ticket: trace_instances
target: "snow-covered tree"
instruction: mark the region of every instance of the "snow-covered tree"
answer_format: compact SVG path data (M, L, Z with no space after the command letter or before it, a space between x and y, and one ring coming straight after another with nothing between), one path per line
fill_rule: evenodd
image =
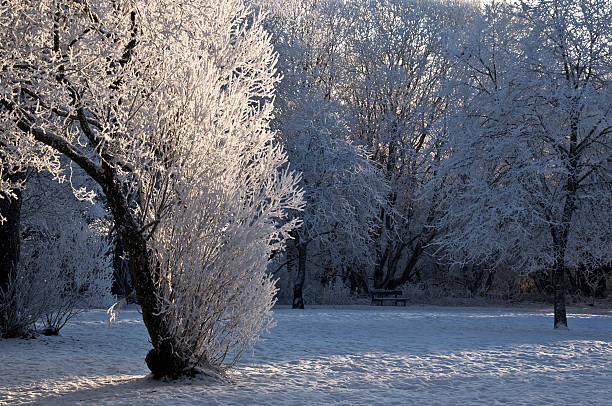
M298 0L290 3L263 0L259 1L268 13L267 26L271 32L275 48L279 54L279 69L283 76L282 83L278 86L274 127L278 129L289 155L290 166L302 173L301 186L305 193L306 209L296 214L303 224L292 233L293 239L288 242L287 259L288 268L295 277L293 289L293 308L304 308L302 290L305 282L307 261L319 269L351 280L353 287L368 290L370 272L376 261L374 239L378 216L385 205L388 187L382 174L363 147L354 145L351 141L354 121L351 117L351 111L343 107L336 98L340 68L338 61L344 39L345 12L338 1L311 2Z
M568 269L600 267L612 260L612 181L611 177L612 123L612 53L612 5L609 1L589 0L536 0L512 6L494 3L485 7L482 19L473 26L459 55L464 64L468 79L461 86L466 94L457 110L451 137L439 172L447 195L445 213L437 225L443 232L436 243L457 262L486 263L493 267L503 264L524 272L543 270L550 271L554 293L554 328L567 326L565 307L566 273Z
M0 98L1 152L18 164L24 155L26 164L61 175L60 168L52 165L60 152L78 165L101 187L127 251L136 295L153 347L146 360L154 375L176 377L200 367L220 370L226 354L237 354L250 344L260 329L268 325L274 290L264 270L271 250L279 248L296 221L286 221L285 209L300 209L301 199L293 173L281 170L287 159L268 127L276 82L274 53L260 21L240 0L226 0L212 4L206 1L122 1L109 2L37 1L10 1L1 3ZM79 191L78 198L92 198L88 191Z
M292 233L293 239L288 244L289 268L295 268L295 275L293 308L304 308L302 289L305 281L307 254L316 252L318 266L358 282L358 287L367 291L369 271L375 264L375 246L372 238L376 230L378 215L386 203L388 188L381 171L376 168L363 149L351 144L347 139L350 133L341 108L311 94L296 105L295 109L285 117L280 117L280 129L288 151L290 164L302 173L301 186L305 194L306 208L298 214L302 225Z
M37 333L41 323L43 334L57 334L66 322L77 314L94 306L102 307L111 303L110 287L112 272L109 266L110 257L109 246L106 241L105 210L98 210L101 206L79 201L74 198L69 181L61 184L30 170L24 173L25 189L20 191L20 229L17 236L12 236L20 243L20 258L14 271L10 273L6 286L0 296L0 306L3 310L0 328L4 337L28 336ZM74 168L75 176L70 176L70 183L73 187L84 180L78 168Z
M374 275L374 286L381 288L394 288L406 282L418 280L419 274L417 266L436 230L428 226L437 215L439 197L424 190L423 185L432 175L432 161L438 158L438 149L446 136L445 119L448 107L454 102L446 91L446 84L454 75L452 62L447 54L448 41L470 20L473 11L470 5L459 2L440 2L433 0L378 0L366 2L355 2L347 13L351 28L346 30L346 52L342 59L342 74L338 93L341 100L353 113L357 121L354 141L371 149L373 158L383 170L392 190L387 199L391 210L383 212L379 220L377 265Z
M342 69L340 56L348 45L346 38L346 30L351 28L347 19L350 2L338 0L250 0L261 7L266 15L265 25L267 30L271 33L274 46L279 56L279 68L284 76L278 96L278 108L283 109L289 104L297 102L312 91L316 94L321 94L326 100L330 100L336 96Z

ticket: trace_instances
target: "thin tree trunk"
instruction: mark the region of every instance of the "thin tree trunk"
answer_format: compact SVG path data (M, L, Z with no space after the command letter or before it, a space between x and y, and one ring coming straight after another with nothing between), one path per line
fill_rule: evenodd
M567 328L567 322L565 296L566 288L566 276L565 257L568 240L570 224L574 208L575 192L575 188L570 188L573 184L568 181L568 187L569 193L564 206L563 222L561 226L551 228L554 247L555 259L552 271L552 283L554 299L554 328Z
M567 322L565 296L566 285L565 252L567 244L569 228L569 223L565 222L561 227L551 227L551 233L554 247L555 259L551 275L551 279L553 291L554 323L554 328L567 328ZM568 205L566 201L566 210Z
M6 220L0 227L0 289L6 292L10 280L14 274L18 262L20 249L20 238L19 233L21 209L21 191L15 191L17 198L4 198L0 199L0 213Z
M567 328L566 301L565 303L566 280L566 275L565 268L561 260L557 258L552 274L552 282L554 290L554 328Z
M295 267L295 263L297 258L297 270L294 284L292 309L304 309L303 288L305 281L306 266L307 246L299 241L299 236L295 233L293 241L292 239L290 248L292 252L287 255L291 255L290 262L293 262L293 266Z
M378 260L374 272L373 289L382 289L386 278L385 271L385 267L389 268L388 266L390 251L389 244L385 248L383 253L378 255Z
M13 278L18 265L20 250L20 227L22 196L22 192L18 190L13 191L18 198L11 198L5 197L0 200L0 214L7 220L0 227L0 292L8 292L10 282ZM18 337L26 333L20 330L16 330L7 325L7 313L10 303L4 303L1 309L0 320L0 332L4 338Z
M579 155L577 151L578 130L579 112L574 112L571 122L571 128L567 168L568 172L565 190L567 194L563 209L562 225L552 228L552 233L555 256L554 266L552 272L552 281L554 292L554 328L567 328L567 322L565 298L566 284L566 275L565 258L568 241L571 222L575 208L578 185L576 179Z
M113 293L124 297L128 303L133 302L134 301L133 294L133 289L131 279L131 274L129 268L129 261L126 256L125 246L121 237L118 233L115 237L113 257Z

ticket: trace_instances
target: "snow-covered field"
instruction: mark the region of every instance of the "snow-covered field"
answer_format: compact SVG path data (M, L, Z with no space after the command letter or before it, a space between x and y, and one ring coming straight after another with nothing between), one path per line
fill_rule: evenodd
M188 379L173 383L152 381L148 376L144 358L149 346L140 316L136 310L122 311L118 322L108 330L104 311L88 312L64 328L60 337L42 337L32 340L0 340L0 404L162 405L214 404L317 405L368 405L387 404L412 405L612 405L612 312L572 311L569 331L553 331L551 313L534 309L501 309L473 308L344 306L340 307L315 307L302 311L280 308L274 310L278 325L266 334L253 353L246 355L231 375L232 383L208 379Z

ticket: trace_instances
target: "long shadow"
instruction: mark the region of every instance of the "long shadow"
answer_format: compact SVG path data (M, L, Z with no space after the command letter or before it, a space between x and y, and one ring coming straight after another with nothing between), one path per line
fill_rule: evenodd
M326 356L374 352L395 353L442 353L466 351L479 351L527 345L564 347L575 341L603 341L612 344L612 318L607 314L571 319L569 331L553 330L551 317L547 312L516 309L477 309L445 308L423 309L409 307L405 309L372 309L357 323L348 310L334 309L322 309L323 317L313 314L295 314L303 319L302 323L293 323L290 331L277 328L264 336L264 342L257 343L255 353L257 358L257 347L273 345L284 355L285 360L308 357L324 352ZM279 326L294 316L288 312L283 312L277 316ZM313 327L308 321L312 318L317 321ZM311 313L317 313L318 309L313 309ZM335 342L330 346L330 339Z
M181 399L188 400L184 398L182 388L189 389L189 397L193 400L192 395L200 393L204 396L207 391L224 388L232 384L221 380L204 376L191 379L186 378L178 381L171 381L155 380L150 375L123 380L116 383L110 382L95 384L95 387L86 387L60 393L50 393L35 400L33 405L71 405L75 404L92 405L111 404L115 405L122 404L133 404L136 399L139 403L175 405L179 403Z
M322 311L326 316L301 312L281 312L279 326L267 334L258 346L267 347L260 352L256 350L254 358L245 357L241 363L245 367L285 364L298 360L311 360L338 355L363 355L375 353L395 354L413 356L424 354L432 356L465 351L486 351L490 349L502 350L524 345L564 347L574 340L597 340L612 344L612 318L606 315L597 322L596 328L588 318L570 320L570 331L553 331L550 318L544 312L503 309L495 312L485 309L478 311L459 309L432 309L422 311L408 308L407 310L373 310L369 317L356 323L355 318L347 317L352 311L329 309ZM78 388L61 393L47 393L37 399L33 404L48 405L81 404L94 405L109 403L116 404L131 404L135 398L142 404L166 404L193 403L195 395L203 400L200 404L210 404L212 393L217 402L230 403L234 387L231 383L202 378L172 382L159 382L143 376L117 382L103 376L96 378L84 376L74 376L89 387ZM282 329L282 319L303 318L305 323L293 323L291 329ZM307 320L314 317L317 322L310 326Z

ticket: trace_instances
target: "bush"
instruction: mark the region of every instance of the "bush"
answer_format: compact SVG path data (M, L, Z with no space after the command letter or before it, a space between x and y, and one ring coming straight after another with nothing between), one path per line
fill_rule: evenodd
M21 296L27 297L29 301L37 304L30 306L32 316L40 315L42 326L42 333L46 335L57 335L62 327L73 317L82 312L93 307L106 307L114 301L110 291L112 283L112 266L109 245L101 235L76 219L69 219L60 234L37 233L23 241L19 273L22 279L35 282L27 287L20 285Z

